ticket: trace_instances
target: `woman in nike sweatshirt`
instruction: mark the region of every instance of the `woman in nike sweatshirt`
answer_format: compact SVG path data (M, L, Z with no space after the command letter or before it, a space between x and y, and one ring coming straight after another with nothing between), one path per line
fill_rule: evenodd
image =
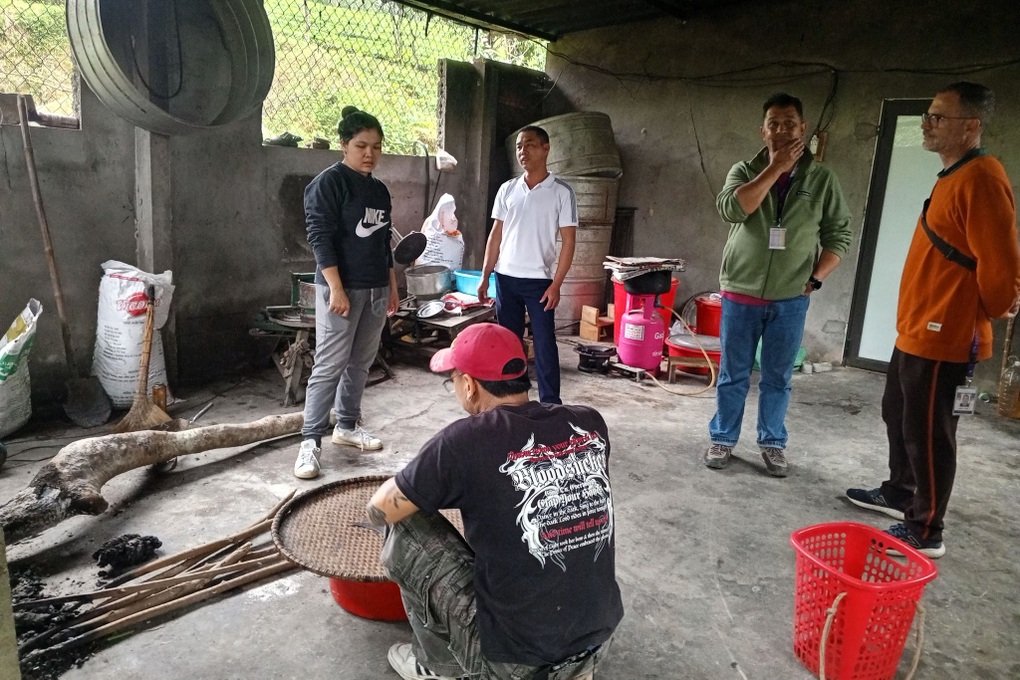
M391 197L385 185L371 174L382 155L383 130L377 118L353 107L344 107L338 127L344 159L323 171L307 186L304 196L308 240L316 260L316 339L315 362L307 386L301 443L293 474L305 480L318 476L321 437L329 431L329 408L336 408L337 422L331 437L333 443L368 450L382 449L382 442L358 425L362 397L370 367L376 355L387 316L397 311L399 303L391 250Z

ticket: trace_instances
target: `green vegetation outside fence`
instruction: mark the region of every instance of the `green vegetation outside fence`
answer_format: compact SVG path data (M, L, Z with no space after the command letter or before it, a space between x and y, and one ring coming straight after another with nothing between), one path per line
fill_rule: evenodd
M314 135L336 142L336 122L342 107L351 104L378 116L386 132L386 153L414 154L421 143L434 151L437 133L438 59L469 61L476 56L542 70L545 62L545 44L519 37L476 29L391 2L380 0L264 0L274 34L277 61L274 81L263 107L263 134L270 137L288 131L309 142ZM66 33L63 0L0 0L0 92L32 93L39 107L50 112L76 116L72 58Z

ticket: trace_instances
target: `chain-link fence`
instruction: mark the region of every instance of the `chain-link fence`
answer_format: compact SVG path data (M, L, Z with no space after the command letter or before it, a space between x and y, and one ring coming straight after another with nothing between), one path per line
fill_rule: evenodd
M263 132L268 137L288 131L309 141L316 136L336 142L336 123L343 106L351 104L378 116L386 132L385 152L414 154L419 143L435 149L437 133L438 59L468 61L477 56L538 69L544 66L545 46L540 42L507 34L480 30L386 0L263 0L275 37L277 63L274 82L263 108ZM66 27L63 0L0 0L0 92L32 93L38 107L54 114L77 115L74 69Z
M64 0L39 0L32 2L16 0L0 0L0 92L32 94L38 108L48 112L71 116L76 115L76 95L73 83L74 69L66 27Z
M504 34L479 30L393 2L378 0L265 0L265 7L273 27L277 58L275 80L263 107L263 128L267 137L288 131L310 141L314 135L335 142L337 121L342 108L349 104L378 116L386 133L385 153L415 154L416 142L435 149L437 132L438 59L469 61L476 56L540 69L544 67L545 47L539 42Z

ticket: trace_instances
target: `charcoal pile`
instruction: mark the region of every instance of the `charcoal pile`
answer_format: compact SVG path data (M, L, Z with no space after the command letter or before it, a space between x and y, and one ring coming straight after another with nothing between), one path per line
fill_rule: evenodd
M73 665L79 665L104 643L146 624L180 613L195 605L243 587L263 582L298 568L282 554L269 535L275 516L292 496L292 492L264 517L246 529L227 537L175 554L148 561L160 541L152 536L125 535L107 543L95 553L95 558L113 566L121 559L142 559L146 562L121 573L97 590L45 597L41 581L24 577L14 584L14 606L21 668L25 680L52 680Z
M44 596L45 583L33 569L11 572L12 601L15 609L14 622L19 647L48 630L65 626L76 618L84 602L72 602L31 604ZM72 667L80 667L93 653L97 645L86 644L79 647L27 658L23 655L20 662L20 669L23 680L54 680Z
M101 577L109 577L128 568L147 562L154 556L157 549L162 546L162 542L156 536L141 536L137 534L124 534L104 543L92 556L100 567L109 567L104 571L99 572Z

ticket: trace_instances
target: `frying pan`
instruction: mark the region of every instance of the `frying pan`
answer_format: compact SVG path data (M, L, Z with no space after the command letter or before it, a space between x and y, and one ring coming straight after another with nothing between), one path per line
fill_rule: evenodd
M394 228L393 232L399 239L393 250L393 256L395 261L402 265L409 265L417 259L424 251L427 244L427 240L424 234L419 231L409 233L407 236L400 236Z

